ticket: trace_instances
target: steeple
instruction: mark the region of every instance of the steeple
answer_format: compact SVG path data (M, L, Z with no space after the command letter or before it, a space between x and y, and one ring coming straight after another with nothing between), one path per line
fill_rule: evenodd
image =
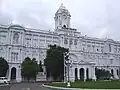
M70 21L71 17L70 13L63 4L64 3L62 3L59 8L55 14L55 18L54 16L55 22L55 29L62 28L62 27L69 28L70 28Z

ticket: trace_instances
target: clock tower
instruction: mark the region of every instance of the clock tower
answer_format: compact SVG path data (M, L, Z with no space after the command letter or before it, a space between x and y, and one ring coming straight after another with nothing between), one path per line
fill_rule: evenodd
M71 16L69 12L65 7L65 5L64 7L62 3L61 5L55 14L55 18L54 16L55 22L55 29L58 29L63 27L64 28L70 28L70 22Z

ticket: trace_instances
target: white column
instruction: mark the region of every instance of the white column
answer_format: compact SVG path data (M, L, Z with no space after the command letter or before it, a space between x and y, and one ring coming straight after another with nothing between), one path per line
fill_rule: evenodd
M22 45L26 46L25 45L24 43L25 39L25 33L26 32L22 33Z
M21 53L22 55L21 50L20 48L20 52L19 56L20 56L19 62L20 64L22 60L22 56Z
M70 69L70 74L69 72L70 81L73 82L75 81L75 72L73 67L71 68Z
M92 67L90 67L89 70L89 79L92 79Z
M7 44L10 44L10 29L8 32L7 40Z
M117 70L115 69L113 69L113 72L115 79L119 79L118 75L117 74Z
M11 56L11 47L9 50L9 61L11 62L12 61Z
M15 69L17 70L16 73L16 81L19 82L21 81L21 70L19 66Z
M31 39L31 47L33 47L33 34L30 36L32 36Z
M9 65L9 70L8 81L12 80L11 79L11 67Z
M46 34L45 37L45 48L47 45L46 40L47 42ZM43 47L44 47L44 46L43 45Z
M12 34L10 30L9 33L9 41L10 39L9 44L11 44L12 36Z
M11 37L11 45L13 41L13 32L12 30Z
M84 81L86 81L86 68L84 68Z
M9 47L7 47L6 50L6 59L8 63L9 61Z
M95 71L95 66L92 66L92 79L95 80L96 80Z
M20 41L19 39L19 45L22 45L22 35L20 31L20 39L19 37Z

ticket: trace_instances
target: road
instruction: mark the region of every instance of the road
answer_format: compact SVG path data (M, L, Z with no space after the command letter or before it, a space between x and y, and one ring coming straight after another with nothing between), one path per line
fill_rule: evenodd
M13 84L9 86L5 87L0 87L0 90L50 90L52 89L48 89L41 86L43 84L33 83L22 83L18 84Z

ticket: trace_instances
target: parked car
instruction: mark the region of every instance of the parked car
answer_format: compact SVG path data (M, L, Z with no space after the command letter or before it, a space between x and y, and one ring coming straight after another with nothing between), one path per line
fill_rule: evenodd
M9 84L9 82L7 78L5 77L0 77L0 84Z

